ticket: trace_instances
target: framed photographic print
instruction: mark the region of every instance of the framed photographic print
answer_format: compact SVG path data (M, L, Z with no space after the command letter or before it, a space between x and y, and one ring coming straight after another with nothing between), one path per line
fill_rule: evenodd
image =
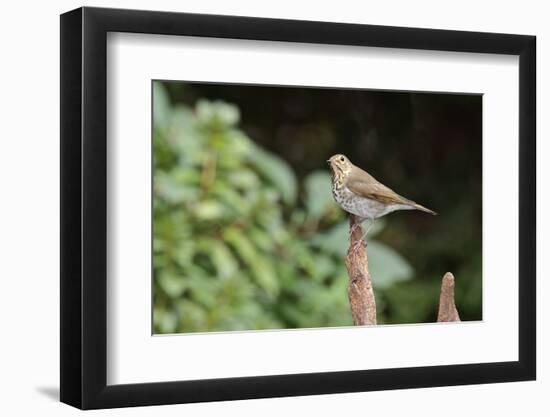
M533 36L96 8L82 8L61 15L61 401L85 409L531 380L536 376L535 257L535 40Z

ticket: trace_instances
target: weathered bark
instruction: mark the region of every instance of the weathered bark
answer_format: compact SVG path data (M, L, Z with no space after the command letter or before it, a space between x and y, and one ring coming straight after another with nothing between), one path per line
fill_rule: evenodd
M440 290L439 311L437 321L440 322L451 322L460 321L459 315L455 305L454 293L455 279L452 273L448 272L442 278L441 292Z
M348 294L352 315L353 321L355 325L376 325L376 304L370 274L368 270L368 257L365 248L366 242L361 240L364 232L358 218L354 215L350 215L350 244L345 261L349 277Z

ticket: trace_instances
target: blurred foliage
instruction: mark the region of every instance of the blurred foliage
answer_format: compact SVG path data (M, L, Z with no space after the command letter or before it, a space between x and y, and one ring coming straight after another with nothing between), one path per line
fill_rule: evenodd
M153 82L153 123L154 162L153 205L154 332L161 333L339 326L352 324L346 289L348 280L343 258L348 246L348 217L333 201L330 189L330 176L327 168L319 166L303 175L297 175L295 164L256 143L241 127L241 115L238 106L214 99L174 100L172 96L183 93L180 82L171 92L171 83ZM379 220L369 233L369 262L377 297L380 322L426 321L425 311L433 309L437 302L436 287L422 287L423 298L406 286L415 273L411 264L393 248L375 238L384 232L385 221ZM420 313L410 314L419 307L423 309Z
M437 296L442 276L448 270L456 276L456 301L462 320L481 320L482 313L482 97L477 95L362 90L358 89L312 88L181 82L165 82L172 102L195 106L200 99L221 100L238 105L242 116L239 126L256 143L285 160L292 168L300 184L299 193L303 202L305 180L313 171L326 170L326 159L334 153L344 153L355 163L398 192L438 212L436 217L413 211L393 213L385 217L385 226L375 238L403 255L413 270L413 278L376 291L379 323L430 322L437 316Z

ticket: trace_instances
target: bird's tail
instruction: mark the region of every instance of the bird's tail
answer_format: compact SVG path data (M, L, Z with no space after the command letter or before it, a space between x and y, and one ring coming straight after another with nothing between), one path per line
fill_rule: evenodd
M415 209L428 213L433 215L437 215L437 213L419 204L413 202L413 204L412 204Z

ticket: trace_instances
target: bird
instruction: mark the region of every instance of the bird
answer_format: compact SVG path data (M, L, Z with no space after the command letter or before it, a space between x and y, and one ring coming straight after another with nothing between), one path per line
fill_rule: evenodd
M419 210L436 216L435 212L421 205L398 194L388 187L378 181L364 170L356 166L343 154L335 154L327 160L332 172L332 192L335 202L344 210L359 217L359 225L369 219L369 225L360 242L365 238L375 221L379 218L397 210ZM355 225L350 234L355 230Z

